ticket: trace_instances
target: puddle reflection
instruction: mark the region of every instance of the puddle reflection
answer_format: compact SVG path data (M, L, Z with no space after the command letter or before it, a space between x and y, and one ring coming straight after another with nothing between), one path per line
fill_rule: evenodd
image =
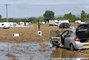
M52 54L50 56L50 60L80 60L84 59L85 60L89 60L89 57L86 57L84 53L76 52L78 51L73 52L66 49L60 48L55 49L57 50L52 51Z

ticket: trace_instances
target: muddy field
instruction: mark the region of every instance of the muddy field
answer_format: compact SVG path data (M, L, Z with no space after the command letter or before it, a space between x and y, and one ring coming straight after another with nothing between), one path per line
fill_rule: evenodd
M52 47L50 47L49 36L50 29L51 30L59 30L61 34L64 30L67 30L65 29L60 29L56 26L50 26L50 28L48 24L44 25L41 25L42 36L39 36L36 34L38 30L37 27L36 23L35 25L34 23L33 27L16 27L9 29L0 29L0 60L89 60L89 49L83 50L74 51L74 52L68 50L70 49L66 49L58 47L58 49L56 46ZM12 34L14 33L18 33L21 35L18 37L13 37ZM72 24L71 28L73 27L77 27L78 24L73 24L72 22L71 26Z
M33 24L33 27L16 27L9 29L0 29L0 41L4 41L9 42L7 41L12 42L27 42L40 41L49 41L49 34L50 30L60 30L58 31L62 32L67 29L59 29L59 27L55 26L49 26L48 24L44 25L41 25L41 29L40 29L42 32L42 36L38 36L37 33L38 29L37 24ZM21 35L18 37L13 37L12 34L14 33L18 33ZM71 26L72 24L71 28L74 27L78 26L76 25L78 24L74 25L72 22Z

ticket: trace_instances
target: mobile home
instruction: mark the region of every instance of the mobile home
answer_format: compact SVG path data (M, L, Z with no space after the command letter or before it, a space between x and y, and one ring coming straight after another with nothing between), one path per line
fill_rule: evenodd
M12 28L13 27L13 23L11 22L0 22L0 28Z
M49 20L49 26L54 26L58 25L59 21L57 20Z

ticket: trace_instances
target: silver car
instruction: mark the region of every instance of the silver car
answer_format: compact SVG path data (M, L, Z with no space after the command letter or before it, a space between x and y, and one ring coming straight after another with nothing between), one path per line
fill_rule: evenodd
M82 25L79 25L77 29L72 29L64 31L59 37L60 37L59 40L56 41L57 46L64 47L64 48L68 48L72 51L74 51L76 49L85 49L89 48L89 25L85 24L80 24ZM52 45L54 45L53 42L55 42L51 37L50 35L50 41Z

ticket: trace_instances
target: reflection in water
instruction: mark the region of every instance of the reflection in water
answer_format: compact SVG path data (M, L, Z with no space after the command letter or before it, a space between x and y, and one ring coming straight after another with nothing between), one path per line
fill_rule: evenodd
M37 43L38 42L28 43L9 43L9 48L8 46L8 43L6 42L0 42L0 60L62 60L64 57L64 60L66 59L69 60L67 59L71 60L69 59L77 60L74 58L78 58L76 59L80 60L81 57L82 59L86 60L84 59L88 60L88 57L83 56L86 55L84 53L76 52L72 52L66 49L61 48L57 48L56 50L56 47L50 48L49 47L49 43L47 42L43 42L40 44L39 42ZM42 47L39 45L43 44L45 44L43 45L48 44L48 46L44 48L40 48ZM45 51L40 51L40 50L44 50ZM9 49L9 53L8 51L8 47Z
M73 52L66 49L60 48L56 48L58 49L54 50L50 56L50 60L61 60L62 59L67 60L65 59L71 60L71 59L75 60L79 60L84 59L85 60L89 60L89 58L84 56L86 55L83 53L81 53L77 51Z
M52 52L51 57L60 58L78 58L83 56L83 54L80 55L80 53L77 53L69 51L66 49L58 48Z

